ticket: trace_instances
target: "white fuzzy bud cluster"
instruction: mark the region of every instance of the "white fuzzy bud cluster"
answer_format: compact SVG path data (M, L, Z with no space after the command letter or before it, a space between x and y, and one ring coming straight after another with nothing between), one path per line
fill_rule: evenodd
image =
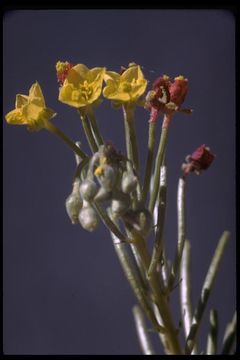
M108 151L107 145L102 145L97 152L93 155L80 176L74 182L74 189L71 195L66 199L66 206L67 212L73 224L79 223L85 230L94 231L97 227L99 223L99 218L95 204L99 204L107 209L115 220L122 218L127 225L142 233L143 235L147 235L152 225L152 218L147 209L136 209L133 205L133 200L136 193L137 186L139 185L138 178L133 169L131 162L123 156L118 154L114 149Z

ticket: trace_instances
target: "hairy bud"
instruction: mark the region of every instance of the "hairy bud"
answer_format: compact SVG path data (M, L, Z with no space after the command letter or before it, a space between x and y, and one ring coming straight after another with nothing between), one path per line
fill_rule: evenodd
M93 199L97 192L97 186L93 180L87 178L81 183L80 188L80 193L83 199L87 201L91 201Z
M84 201L83 207L82 208L79 213L79 221L82 227L86 230L90 231L90 232L94 231L97 227L99 222L99 219L97 214L95 210L88 202Z

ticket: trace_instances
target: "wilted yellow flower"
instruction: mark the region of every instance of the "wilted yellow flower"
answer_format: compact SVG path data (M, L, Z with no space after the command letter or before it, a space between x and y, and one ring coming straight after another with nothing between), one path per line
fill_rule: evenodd
M146 89L147 85L147 81L144 76L139 65L133 64L129 64L129 67L121 74L111 71L107 71L104 76L104 79L106 83L106 87L103 90L103 96L115 102L126 103L132 103L136 102L142 96Z
M25 95L17 94L16 97L15 109L6 114L5 118L8 123L14 125L27 125L29 130L36 131L41 129L45 127L44 123L57 114L51 109L46 108L45 101L43 96L42 91L38 82L35 82L31 87L29 91L29 96Z
M98 67L89 69L83 64L78 64L70 69L60 90L59 95L59 101L60 101L76 108L85 107L94 103L98 100L101 94L102 88L103 77L105 72L105 68Z

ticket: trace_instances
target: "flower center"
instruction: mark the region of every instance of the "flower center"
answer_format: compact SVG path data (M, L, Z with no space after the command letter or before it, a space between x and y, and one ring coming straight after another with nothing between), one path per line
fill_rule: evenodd
M132 90L132 85L130 83L126 82L123 82L121 88L122 86L122 91L127 92L131 92Z
M93 91L93 89L91 85L89 85L89 84L85 79L84 83L79 85L80 93L81 91L81 96L86 100L88 100L91 95L92 95Z

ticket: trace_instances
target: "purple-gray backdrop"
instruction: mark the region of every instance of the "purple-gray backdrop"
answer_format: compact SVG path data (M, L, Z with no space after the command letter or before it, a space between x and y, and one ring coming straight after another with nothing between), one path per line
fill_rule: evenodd
M145 75L150 81L161 74L168 74L173 77L183 73L189 80L189 93L184 104L195 109L192 116L177 114L171 125L167 154L168 168L168 196L166 238L170 259L173 255L177 237L176 214L176 196L180 165L187 154L203 143L208 144L217 156L211 168L200 176L192 176L187 183L187 235L192 245L193 302L195 307L210 260L219 237L226 228L232 233L204 319L205 334L201 331L200 348L204 351L209 308L214 307L219 311L220 333L221 340L226 323L232 316L235 306L235 103L235 62L234 45L235 27L234 18L230 12L218 10L44 10L21 10L8 12L3 19L4 43L3 64L4 86L3 98L4 114L13 109L17 92L26 94L32 83L38 80L43 90L47 105L57 111L58 115L54 122L74 140L81 140L84 150L88 151L78 116L74 109L57 101L58 89L55 72L55 63L59 60L85 64L90 67L103 66L115 71L133 61L143 66ZM3 299L4 311L3 341L5 354L140 354L131 311L135 299L119 265L107 231L102 224L95 233L89 233L77 226L72 226L65 212L64 202L70 191L75 167L74 156L65 145L45 131L30 133L23 127L10 127L3 120L3 189L4 201L3 205L4 295ZM123 123L121 111L111 109L110 103L105 101L97 111L99 125L106 139L111 139L120 150L124 151ZM137 109L137 130L141 153L141 165L145 165L148 121L148 113L143 109ZM174 308L179 296L176 288L173 298ZM157 337L153 335L157 348L161 350ZM179 309L175 309L176 323L179 319Z

